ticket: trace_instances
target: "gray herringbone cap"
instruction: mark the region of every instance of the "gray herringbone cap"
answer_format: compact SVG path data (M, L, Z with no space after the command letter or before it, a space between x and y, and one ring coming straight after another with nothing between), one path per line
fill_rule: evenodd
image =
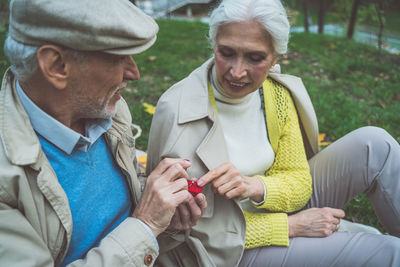
M11 0L10 5L10 13L9 34L16 41L29 45L39 46L45 44L55 44L83 51L102 51L107 53L123 55L140 53L148 48L155 42L158 29L156 22L127 0Z

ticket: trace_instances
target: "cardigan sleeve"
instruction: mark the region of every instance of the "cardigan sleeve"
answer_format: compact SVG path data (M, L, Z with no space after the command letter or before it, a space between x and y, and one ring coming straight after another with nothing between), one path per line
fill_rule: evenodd
M254 213L243 210L246 221L246 229L245 248L248 249L257 247L274 245L279 246L289 246L289 233L287 215L286 213Z
M275 160L271 168L267 171L265 176L255 176L262 180L266 187L266 195L265 202L261 205L255 207L257 208L263 208L270 211L285 212L292 212L300 209L304 207L310 198L312 191L312 180L309 167L306 156L299 124L298 117L293 101L288 91L280 84L273 82L273 95L276 107L276 114L266 114L267 119L278 118L278 122L279 136L277 150L275 153ZM272 103L266 103L267 105Z

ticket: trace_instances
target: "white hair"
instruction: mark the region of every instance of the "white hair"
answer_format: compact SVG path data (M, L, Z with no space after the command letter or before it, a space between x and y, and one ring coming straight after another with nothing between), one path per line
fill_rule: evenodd
M4 52L8 59L10 63L10 67L17 80L24 82L26 81L35 73L39 66L37 59L37 53L40 46L33 46L24 44L16 41L11 37L7 35L4 45ZM85 61L87 52L83 51L80 51L68 48L64 48L65 55L72 58L82 65Z
M281 54L286 53L289 36L290 26L285 9L284 8L279 0L223 0L219 6L211 13L210 21L209 38L212 46L214 46L218 32L219 26L232 22L239 22L255 20L260 23L272 38L273 46L276 53Z
M8 59L11 65L11 70L19 81L25 81L31 77L34 72L38 69L38 64L36 56L39 47L37 46L26 45L18 42L9 36L5 39L4 48L4 52Z

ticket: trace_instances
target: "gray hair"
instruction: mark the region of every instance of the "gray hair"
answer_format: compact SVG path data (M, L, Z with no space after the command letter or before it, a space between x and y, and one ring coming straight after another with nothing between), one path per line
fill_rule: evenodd
M38 46L25 45L16 41L12 38L8 36L5 41L4 48L4 52L8 59L11 65L11 70L19 81L25 81L31 77L34 72L38 69L38 64L36 56L39 48Z
M26 82L37 70L39 66L37 59L37 53L40 46L36 46L28 45L15 41L11 36L7 36L4 46L4 52L8 59L10 63L11 67L10 67L17 80L22 82ZM82 64L85 62L86 51L80 51L68 48L64 48L66 56L70 57Z
M290 27L286 12L284 8L279 0L223 0L219 6L211 13L210 21L209 38L212 46L214 46L218 32L219 26L232 22L238 22L255 20L260 23L272 38L275 53L282 54L286 53L288 43Z

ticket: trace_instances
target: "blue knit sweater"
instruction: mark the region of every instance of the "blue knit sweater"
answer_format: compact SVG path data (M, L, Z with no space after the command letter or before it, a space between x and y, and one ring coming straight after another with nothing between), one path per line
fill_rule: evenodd
M65 192L68 198L73 220L73 229L71 241L66 257L61 265L64 266L73 261L84 257L87 252L91 247L98 246L100 240L110 232L126 218L128 217L131 211L131 198L126 180L117 166L105 141L104 135L95 142L87 152L76 149L69 155L62 151L42 137L38 134L41 145Z

